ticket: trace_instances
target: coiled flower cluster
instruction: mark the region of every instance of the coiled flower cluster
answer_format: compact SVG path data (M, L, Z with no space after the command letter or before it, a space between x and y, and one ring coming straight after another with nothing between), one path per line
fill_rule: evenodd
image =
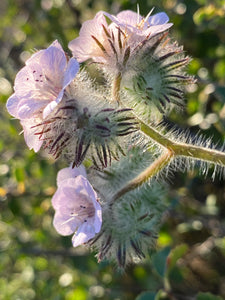
M163 117L175 107L180 110L184 105L183 97L185 84L192 84L195 80L184 71L190 60L183 52L183 48L170 40L169 29L173 26L165 12L152 15L152 10L145 18L138 13L127 10L114 15L101 11L92 19L83 23L78 37L69 42L68 47L71 51L72 57L68 56L56 39L49 47L33 54L16 76L13 95L7 101L7 109L12 116L20 120L27 146L37 152L42 148L56 159L63 158L68 162L69 167L59 171L57 178L57 190L51 202L56 212L52 223L60 235L73 235L72 242L74 247L83 244L89 245L97 251L98 260L109 259L116 262L122 269L129 263L145 258L148 249L154 247L166 207L165 198L165 181L156 181L165 169L168 175L171 171L171 167L179 167L179 161L192 163L200 160L204 166L212 165L224 172L225 156L223 152L216 150L214 146L202 146L198 144L188 144L184 134L181 139L158 125ZM96 76L103 73L104 81L91 80L85 65L86 61L94 62ZM82 163L89 167L86 171Z

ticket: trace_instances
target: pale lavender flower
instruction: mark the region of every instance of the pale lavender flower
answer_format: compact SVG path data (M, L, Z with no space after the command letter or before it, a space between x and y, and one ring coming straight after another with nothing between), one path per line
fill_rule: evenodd
M96 15L92 20L85 21L82 25L80 32L79 37L73 40L69 43L69 47L72 52L74 57L80 62L86 61L86 60L91 58L95 61L100 62L105 62L105 54L103 50L96 44L95 37L101 45L104 45L106 51L111 51L110 46L107 42L107 37L105 34L104 27L107 28L108 26L104 15L102 11L99 11Z
M44 140L40 138L41 126L36 126L40 123L50 114L63 98L64 92L67 87L77 74L79 67L79 63L73 57L68 61L66 56L60 44L56 40L46 49L39 51L33 55L26 62L26 66L22 68L16 76L14 88L14 93L8 100L6 106L10 114L21 121L21 125L23 126L25 140L29 148L37 152L40 148Z
M83 167L73 169L70 167L62 170L58 173L57 180L58 188L52 199L52 204L56 212L54 217L53 224L58 233L64 236L75 233L72 239L73 246L75 247L88 241L92 238L100 231L102 222L102 215L101 206L97 199L97 195L88 180L84 177L85 173Z
M151 11L145 19L137 13L127 10L115 16L102 11L96 14L95 18L84 22L81 28L79 37L73 40L69 44L69 48L80 63L88 59L92 59L93 61L113 66L123 65L132 53L135 52L137 45L147 40L157 34L165 31L172 26L172 23L168 23L169 19L167 15L162 12L150 17ZM105 17L106 15L112 22L109 26L107 23Z
M87 176L86 170L84 166L82 165L81 165L78 167L72 168L72 166L65 168L59 171L57 175L57 186L60 186L63 181L70 178L74 178L80 175L81 175L86 178Z
M62 99L64 91L74 78L78 71L79 65L75 58L71 58L68 62L66 56L60 44L56 40L46 49L39 51L33 55L26 62L26 66L20 70L16 77L14 88L15 93L9 98L6 105L8 110L11 115L19 119L29 119L35 117L39 112L43 113L43 118L47 117Z
M106 15L110 20L123 29L129 36L129 32L134 40L138 38L138 36L143 37L151 37L158 33L162 32L168 29L172 26L172 23L168 23L169 19L166 13L163 12L150 16L152 11L148 14L145 18L139 15L140 14L129 10L125 10L116 15L118 16L114 16L105 12L104 13L105 17Z

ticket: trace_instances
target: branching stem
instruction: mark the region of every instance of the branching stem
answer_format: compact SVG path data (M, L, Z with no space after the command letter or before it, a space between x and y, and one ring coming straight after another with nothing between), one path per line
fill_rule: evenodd
M140 124L140 130L157 143L166 148L171 150L174 154L174 156L184 156L189 157L193 159L197 159L210 162L210 163L217 164L221 165L225 167L225 153L214 149L205 148L203 147L190 144L175 142L164 136L156 130L151 127L147 125L143 122L139 120Z
M173 157L173 152L168 149L165 149L165 151L147 168L135 178L127 183L127 185L120 189L112 198L111 203L113 204L115 201L128 192L135 189L140 186L151 178L158 174L171 160Z
M206 161L216 165L220 165L225 167L225 153L220 151L190 144L176 142L171 140L167 137L158 131L137 118L139 122L140 126L140 130L151 139L155 142L162 146L164 149L163 153L146 169L135 178L129 182L123 187L112 197L111 202L112 206L115 202L115 201L128 192L135 189L156 175L167 165L168 165L173 158L181 156L189 157L193 159ZM112 95L113 99L120 103L120 94L121 74L119 73L115 78L112 87Z

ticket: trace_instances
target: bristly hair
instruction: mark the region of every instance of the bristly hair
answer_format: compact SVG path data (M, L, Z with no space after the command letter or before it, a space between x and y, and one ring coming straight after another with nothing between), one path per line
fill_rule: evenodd
M119 162L113 162L112 166L99 173L99 177L95 179L94 186L101 198L103 211L103 221L102 228L99 234L92 240L88 243L98 252L97 256L99 261L106 259L115 262L119 268L125 268L129 263L139 261L146 257L149 250L154 248L162 220L163 215L166 210L165 194L166 186L152 180L150 185L148 181L137 189L130 191L118 199L114 204L110 204L110 200L115 193L130 180L139 174L141 168L143 169L149 164L152 159L150 153L139 147L133 147L128 152L126 157L121 158Z
M165 135L173 141L181 144L184 143L191 146L201 147L206 150L210 150L214 151L214 160L210 161L206 159L199 159L194 157L188 156L175 156L171 162L166 169L172 171L179 171L184 172L189 171L198 170L199 174L206 177L210 173L213 180L217 177L220 179L225 179L225 169L224 165L216 156L216 151L224 152L225 148L225 144L218 146L218 144L213 143L212 138L207 138L203 135L199 133L191 133L189 129L185 131L177 130L170 130Z
M72 163L73 167L78 167L86 157L91 159L96 168L101 169L110 165L113 159L118 160L121 154L125 155L126 150L123 150L125 137L132 134L138 130L138 125L130 109L123 108L117 109L110 107L104 109L104 105L98 111L95 106L93 110L91 106L84 106L86 103L80 99L64 97L63 101L59 104L49 117L40 123L35 125L36 131L35 135L39 136L39 139L45 141L43 146L53 157L57 158L63 153L68 159Z
M145 183L137 189L130 191L121 197L114 203L110 203L113 195L149 165L153 159L152 155L148 150L147 143L144 147L136 146L131 147L127 153L126 157L121 157L120 161L114 161L111 166L106 168L104 171L98 172L98 177L95 173L91 179L95 189L101 198L103 213L103 222L101 231L94 239L89 242L90 246L97 250L97 256L99 261L106 259L114 262L121 270L130 263L142 260L147 254L149 249L155 248L156 241L163 216L166 209L165 195L166 189L166 185L153 180Z
M123 143L121 143L122 138L135 132L138 130L138 124L135 120L130 109L115 109L109 108L107 109L103 109L101 110L93 116L89 115L89 119L85 126L78 129L77 140L74 159L73 166L79 166L82 162L90 147L90 152L89 156L92 160L94 166L98 169L106 168L107 166L111 164L112 159L119 160L120 154L125 155L126 150L123 150Z
M177 144L190 149L193 147L197 147L196 150L197 152L199 147L207 151L211 151L213 160L200 158L192 156L189 151L188 156L183 152L179 154L174 153L173 159L170 162L165 168L158 173L157 177L162 178L173 177L173 172L179 171L184 172L193 171L194 169L198 171L200 175L207 176L209 172L213 180L217 177L221 179L225 177L225 170L224 163L220 160L220 156L217 157L217 154L223 153L225 148L225 143L220 146L212 141L212 137L207 138L203 135L199 133L195 133L190 131L189 129L183 130L177 128L173 128L169 130L166 125L161 122L158 126L154 123L150 123L149 126L153 128L160 134L170 141L176 145ZM159 152L162 145L158 144L155 140L149 138L149 142L152 147L150 151L155 154L154 146L155 148L156 146Z
M129 67L122 77L122 88L126 91L124 96L122 99L125 105L134 108L139 117L145 121L149 121L153 118L157 119L156 114L160 115L170 112L172 108L182 109L184 105L184 86L188 84L195 83L193 77L186 74L184 70L190 60L190 58L184 55L183 48L178 46L175 42L171 42L166 31L150 38L146 44L140 46L135 57L136 58L129 63Z

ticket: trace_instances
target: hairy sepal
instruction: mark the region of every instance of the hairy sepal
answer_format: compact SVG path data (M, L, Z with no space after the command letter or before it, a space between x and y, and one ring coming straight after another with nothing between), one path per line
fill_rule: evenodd
M119 268L125 268L127 264L136 262L142 260L147 254L149 249L154 248L156 243L158 234L162 220L162 217L167 208L165 198L166 184L160 184L153 179L149 182L143 184L137 189L130 191L118 199L113 204L111 201L113 195L149 165L152 160L151 153L140 147L133 147L128 151L127 156L123 158L118 162L114 162L111 167L104 170L104 172L100 172L98 178L93 178L95 187L101 197L103 210L103 223L101 231L89 244L98 252L97 256L99 261L106 259L115 262Z
M87 158L91 159L96 168L102 169L110 165L113 159L119 159L121 154L125 155L126 141L126 136L131 135L138 130L138 125L130 108L118 108L115 103L109 101L107 87L105 91L105 97L103 97L103 92L94 86L85 71L81 71L71 85L67 89L61 102L45 120L35 126L36 134L43 143L44 147L53 157L57 158L63 154L72 162L73 167L77 167Z
M168 114L174 107L180 111L184 105L184 86L194 82L194 79L186 74L185 69L191 59L185 56L182 47L177 46L177 44L169 40L166 33L162 33L152 38L138 50L124 73L122 77L121 88L125 91L121 101L128 106L133 108L140 118L141 118L147 122L153 118L157 120L162 115Z

